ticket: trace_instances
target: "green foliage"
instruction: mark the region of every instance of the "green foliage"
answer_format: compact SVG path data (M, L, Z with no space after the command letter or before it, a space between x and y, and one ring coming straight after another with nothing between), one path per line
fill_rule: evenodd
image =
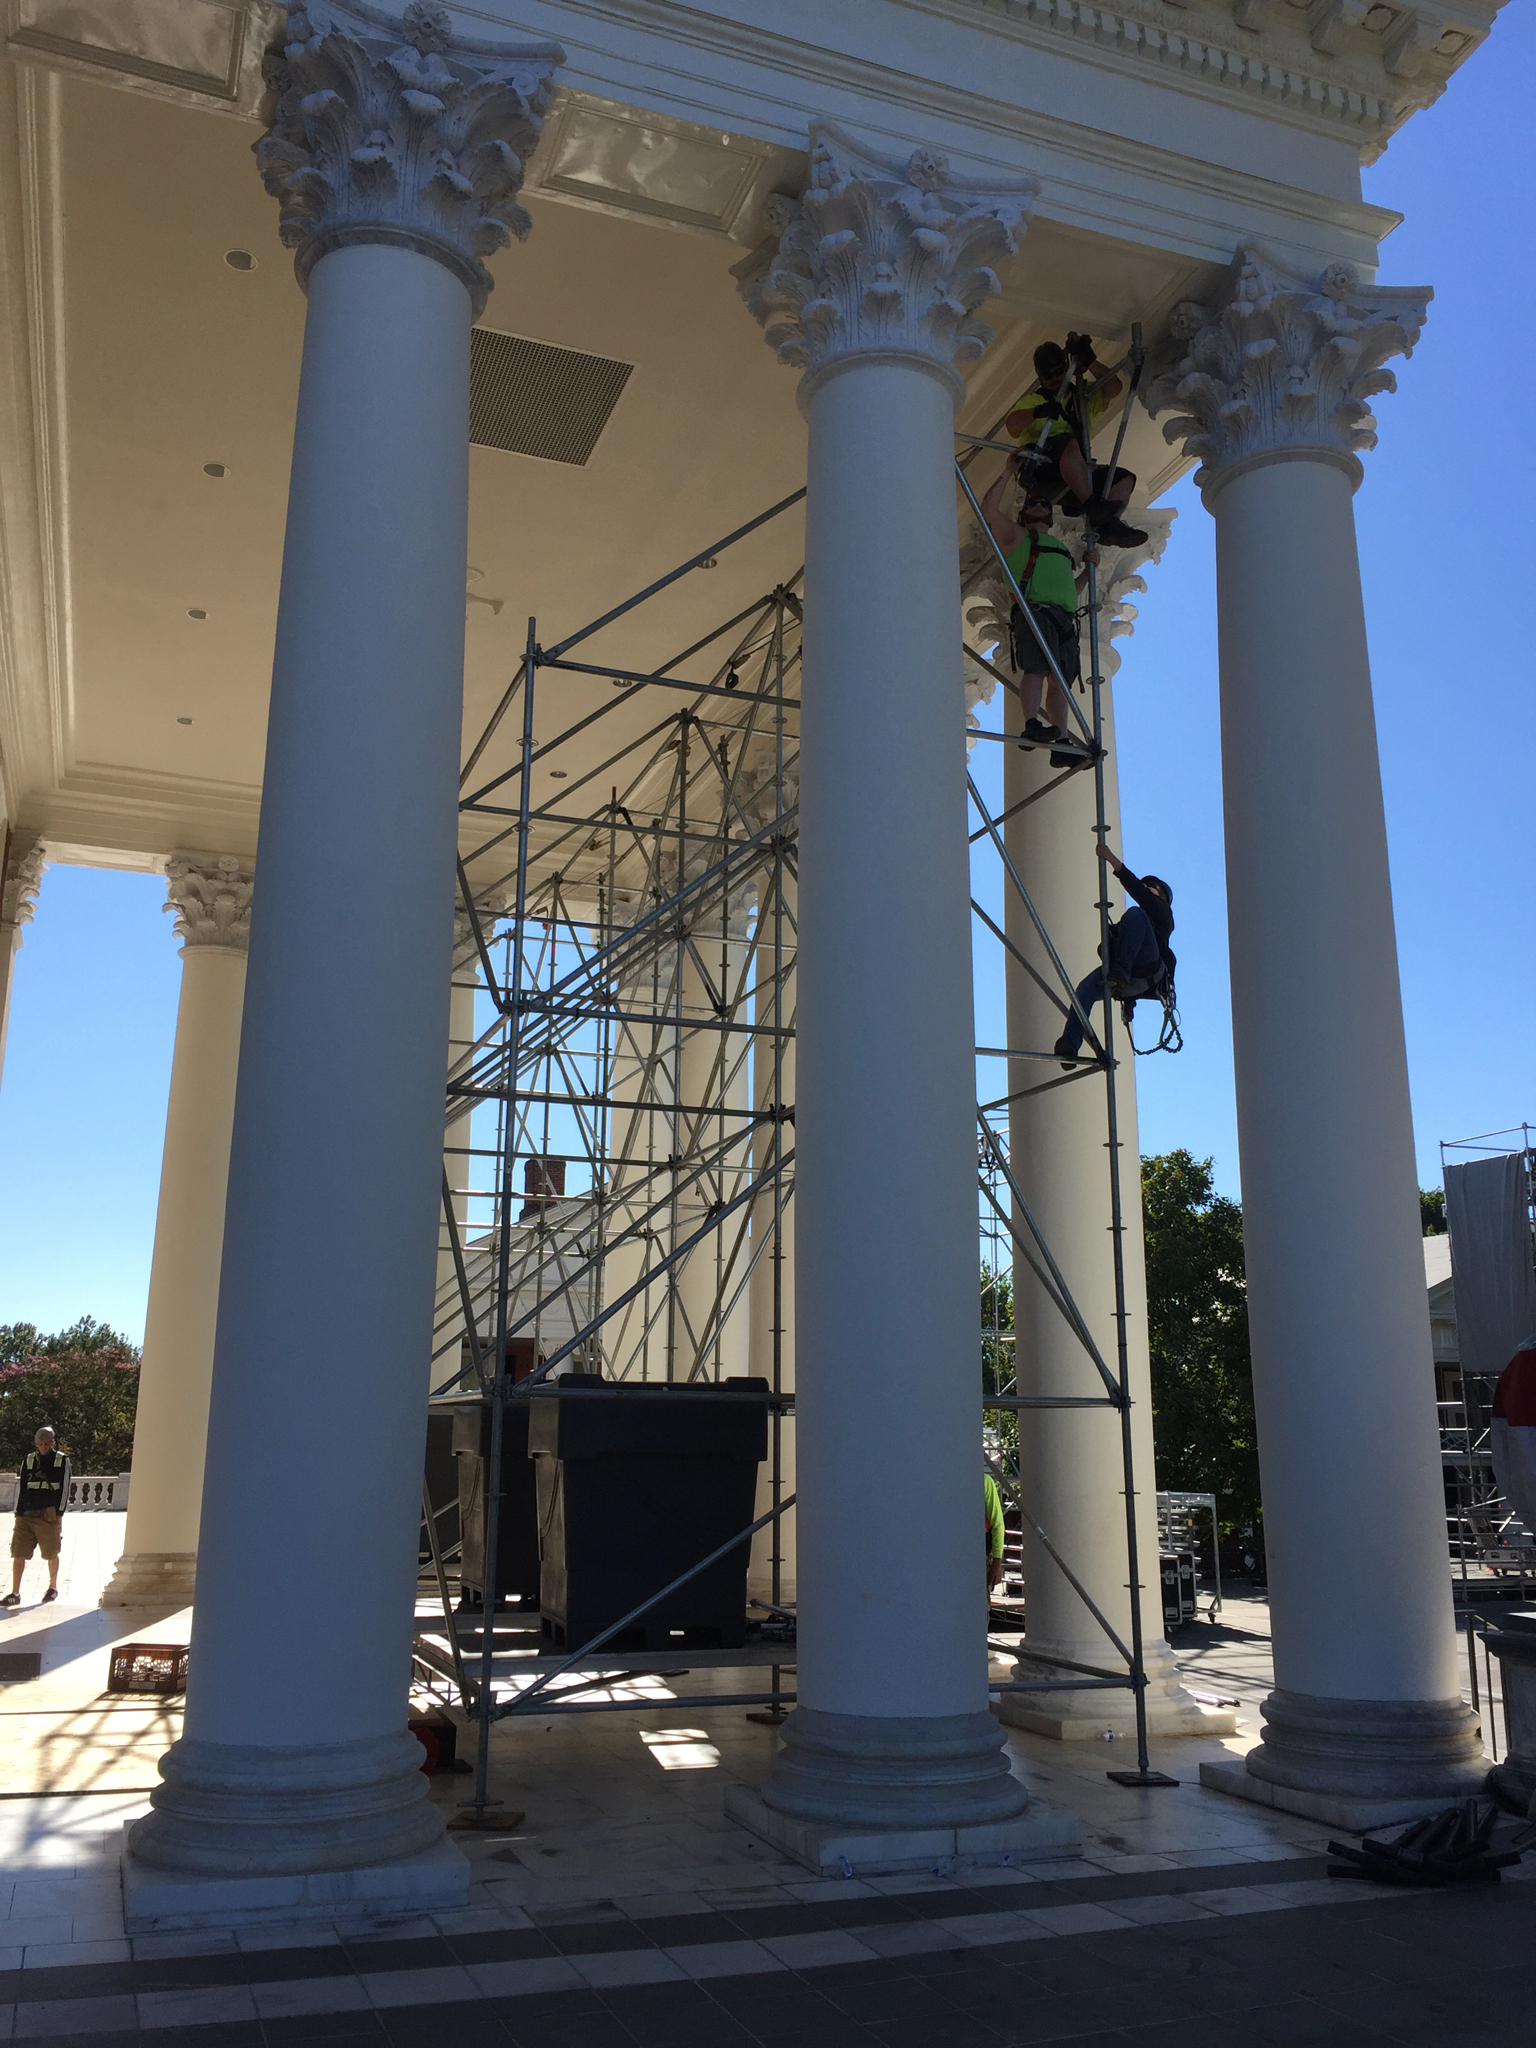
M87 1315L68 1328L49 1335L40 1335L34 1325L25 1322L0 1327L0 1369L30 1358L53 1358L79 1355L107 1357L114 1360L138 1360L140 1353L124 1336Z
M1445 1212L1445 1194L1443 1189L1426 1190L1421 1188L1419 1192L1422 1233L1425 1237L1447 1233L1447 1226Z
M1198 1161L1185 1149L1141 1160L1158 1487L1216 1494L1219 1520L1226 1529L1258 1521L1261 1505L1248 1333L1241 1207L1213 1193L1211 1160Z
M116 1473L130 1466L139 1377L139 1351L118 1333L86 1316L66 1330L43 1336L31 1324L0 1325L0 1469L17 1469L41 1426L51 1426L71 1456L75 1472Z
M980 1269L982 1341L982 1382L984 1397L1012 1391L1014 1379L1014 1344L1001 1339L1014 1328L1013 1276L1005 1269L995 1271L984 1263ZM986 1425L1010 1459L1017 1454L1017 1411L990 1411L985 1418Z

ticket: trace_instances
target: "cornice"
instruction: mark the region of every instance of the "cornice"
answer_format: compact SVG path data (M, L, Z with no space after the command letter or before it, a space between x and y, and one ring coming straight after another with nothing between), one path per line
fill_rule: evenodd
M1484 0L1464 0L1432 13L1406 0L1384 0L1394 22L1382 36L1347 25L1351 0L1318 0L1305 12L1280 0L1234 0L1234 6L1185 6L1177 0L1133 0L1112 10L1079 0L886 0L886 4L981 30L1038 50L1059 52L1068 41L1083 59L1144 82L1150 78L1217 105L1240 99L1246 111L1298 128L1352 138L1366 162L1374 161L1407 115L1438 97L1450 75L1486 35L1498 8ZM824 80L863 90L863 77L903 75L739 19L685 5L680 0L558 0L557 13L654 33L668 42L753 62L809 82ZM1466 36L1454 59L1441 56L1433 46L1443 29ZM508 17L470 5L455 11L507 27ZM909 81L925 98L935 90L934 80ZM612 63L615 52L589 43L590 54ZM561 26L570 57L583 46Z
M81 843L159 855L193 844L218 846L233 852L255 852L261 790L253 785L85 762L67 771L52 790L31 790L20 806L20 823L50 841Z
M740 120L751 103L755 134L802 147L807 121L825 109L828 93L852 95L872 111L840 113L890 150L934 145L936 116L964 132L944 145L978 165L1013 173L1024 155L1043 185L1037 216L1170 249L1203 261L1227 262L1240 242L1261 231L1271 242L1282 237L1325 262L1339 253L1369 265L1377 245L1403 217L1392 210L1288 185L945 83L661 0L554 0L568 54L567 81L633 104L641 90L652 111L718 126L729 103ZM668 65L646 64L655 81L640 89L631 66L614 49L571 33L571 16L654 34L670 45ZM783 93L768 92L761 81L724 88L718 75L680 65L676 52L688 47L739 65L746 57L766 75L786 81ZM1112 192L1039 159L1044 154L1154 184L1175 201ZM1315 128L1317 123L1255 97L1244 101L1247 110ZM981 0L910 0L972 15ZM1046 48L1040 29L1013 21L1019 39ZM871 114L881 105L896 112L891 124L874 130ZM508 25L482 8L460 8L456 11ZM1231 94L1212 86L1209 92L1230 105Z
M1233 0L1232 7L1184 4L1184 0L1142 0L1107 8L1079 0L887 0L889 4L945 20L975 22L979 14L990 31L1039 48L1059 47L1064 39L1092 52L1095 61L1128 75L1144 77L1149 64L1201 98L1224 100L1238 92L1252 109L1284 120L1354 132L1366 162L1373 162L1408 115L1440 96L1450 76L1487 34L1498 5L1425 8L1395 0L1373 9L1369 0L1316 0L1308 7L1271 0ZM1435 46L1446 33L1466 37L1453 56L1442 56ZM1378 33L1362 25L1372 11L1393 17Z

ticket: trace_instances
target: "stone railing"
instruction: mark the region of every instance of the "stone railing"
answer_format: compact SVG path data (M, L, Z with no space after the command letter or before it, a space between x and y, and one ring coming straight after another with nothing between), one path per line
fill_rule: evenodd
M126 1472L114 1475L83 1475L71 1478L67 1506L70 1511L89 1512L125 1511L128 1503L130 1474Z

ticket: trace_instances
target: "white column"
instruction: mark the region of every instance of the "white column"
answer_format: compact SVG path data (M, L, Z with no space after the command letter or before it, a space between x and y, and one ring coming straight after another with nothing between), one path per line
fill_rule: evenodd
M1015 1821L1028 1802L988 1708L978 1368L976 1140L953 423L963 384L955 364L979 356L990 333L970 316L996 283L984 264L1009 250L1034 188L959 190L943 159L920 150L904 166L878 162L828 124L812 129L812 185L785 230L777 262L748 295L781 359L802 366L809 444L801 773L796 1166L799 1562L798 1705L762 1796L770 1815L821 1830L859 1825L954 1841L973 1825Z
M1474 1720L1460 1702L1407 1072L1371 687L1351 499L1376 434L1365 400L1395 385L1385 359L1411 350L1426 316L1427 291L1365 288L1345 264L1312 281L1285 275L1250 252L1227 304L1175 311L1184 357L1153 383L1149 405L1188 409L1164 430L1205 461L1197 476L1217 525L1223 761L1234 1038L1249 1308L1277 1684L1245 1780L1281 1805L1311 1801L1437 1803L1474 1787L1485 1770Z
M22 947L22 928L32 920L47 853L42 842L30 834L13 830L6 841L4 873L0 878L0 1077L2 1079L16 956Z
M412 5L400 48L375 33L339 34L294 8L274 71L275 118L257 154L309 296L274 662L252 938L235 1112L185 1734L164 1759L153 1812L132 1828L128 1865L130 1925L230 1910L230 1877L248 1877L250 1901L332 1912L348 1898L382 1904L463 1897L467 1866L445 1838L405 1723L425 1431L453 918L466 552L469 329L490 285L477 255L528 224L513 200L548 90L548 54L497 66L448 47L447 11Z
M1036 1520L1126 1643L1131 1631L1121 1427L1117 1410L1021 1410L1018 1421L1029 1647L1060 1658L1118 1669L1122 1661L1100 1625L1028 1526ZM1058 1084L1012 1103L1009 1156L1013 1171L1106 1364L1116 1370L1117 1346L1105 1082L1101 1073L1082 1072L1063 1084L1057 1063L1021 1059L1010 1063L1009 1092ZM1116 1017L1116 1088L1138 1553L1149 1729L1156 1735L1231 1733L1234 1718L1205 1714L1183 1689L1162 1626L1134 1055ZM1011 858L1070 975L1078 981L1098 962L1100 881L1110 876L1096 858L1094 777L1082 772L1006 821L1003 834ZM1018 1390L1021 1394L1095 1396L1105 1393L1102 1377L1022 1256L1013 1267ZM998 1710L1004 1721L1065 1740L1131 1733L1136 1722L1131 1694L1100 1691L1000 1695ZM1169 520L1163 516L1159 541L1125 558L1106 551L1101 567L1101 653L1109 842L1120 855L1153 867L1155 851L1122 846L1111 681L1119 660L1107 647L1115 589L1125 588L1137 562L1160 550ZM1009 1046L1048 1053L1061 1029L1062 1014L1012 958L1006 969ZM1041 753L1007 748L1004 763L1004 809L1057 777ZM1060 984L1016 889L1007 887L1005 918L1008 937L1055 990ZM1018 1678L1062 1678L1063 1673L1025 1659L1017 1667ZM1008 730L1020 729L1019 705L1011 698L1005 708ZM1122 891L1111 885L1112 916L1123 911Z
M183 965L165 1131L123 1553L100 1602L104 1606L181 1607L193 1600L224 1219L252 891L252 862L234 855L176 854L167 863L168 909L174 909Z
M461 910L455 912L453 960L450 983L447 1067L450 1079L464 1079L472 1068L477 990L480 984L480 960L469 917ZM462 1296L447 1225L439 1199L436 1281L436 1310L433 1335L433 1384L440 1384L458 1365L453 1343L464 1331ZM454 1192L452 1203L461 1253L464 1249L470 1197L461 1192L470 1178L471 1161L458 1151L447 1150L443 1162ZM467 1147L471 1142L472 1106L466 1099L451 1099L445 1125L445 1147ZM481 912L483 931L488 938L496 913L487 908Z

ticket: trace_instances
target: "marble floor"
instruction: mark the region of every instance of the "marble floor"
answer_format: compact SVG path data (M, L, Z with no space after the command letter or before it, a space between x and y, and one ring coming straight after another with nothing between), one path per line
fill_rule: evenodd
M108 1722L101 1694L112 1640L184 1640L188 1615L107 1614L90 1603L112 1567L121 1517L76 1517L56 1607L25 1606L0 1624L0 1650L38 1649L40 1677L0 1688L8 1779L0 1806L0 2040L253 2048L364 2036L386 2042L570 2048L959 2048L1040 2041L1212 2044L1396 2041L1471 2048L1529 2040L1515 1960L1536 1933L1536 1889L1523 1876L1467 1894L1402 1894L1327 1877L1326 1830L1200 1787L1198 1761L1249 1747L1271 1673L1263 1599L1232 1598L1216 1624L1192 1624L1176 1652L1195 1693L1240 1704L1237 1737L1155 1744L1153 1763L1180 1780L1175 1789L1124 1789L1104 1774L1128 1760L1125 1743L1062 1744L1010 1730L1011 1765L1037 1798L1071 1810L1085 1832L1079 1855L1016 1868L942 1868L898 1878L816 1880L723 1818L723 1785L762 1780L779 1738L740 1710L690 1705L690 1694L760 1688L762 1673L695 1672L629 1682L632 1711L501 1722L492 1735L490 1793L520 1820L460 1839L474 1871L469 1907L450 1915L126 1938L116 1867L123 1823L145 1810L154 1756L176 1730L176 1709L133 1704L144 1725ZM448 1810L469 1796L468 1777L439 1775L430 1796ZM47 1744L49 1728L73 1734L72 1773Z

